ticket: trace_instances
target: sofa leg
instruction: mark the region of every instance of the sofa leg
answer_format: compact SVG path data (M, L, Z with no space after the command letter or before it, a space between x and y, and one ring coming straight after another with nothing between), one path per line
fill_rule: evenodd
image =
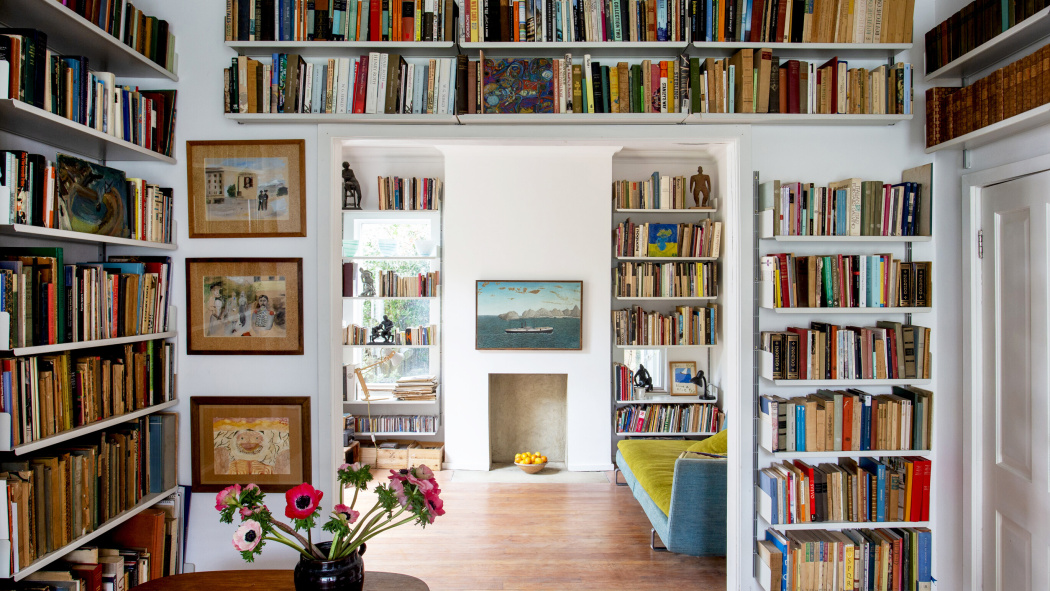
M656 540L657 536L654 528L651 528L650 542L650 546L652 550L660 552L667 552L669 549L663 546L659 547L656 546Z
M618 486L627 486L628 484L625 479L622 483L620 480L620 476L622 473L620 469L616 468L614 471L614 483Z

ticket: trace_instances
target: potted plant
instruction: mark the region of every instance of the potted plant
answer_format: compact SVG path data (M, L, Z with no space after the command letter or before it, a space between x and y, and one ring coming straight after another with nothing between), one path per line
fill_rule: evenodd
M333 535L331 541L313 543L313 531L321 511L320 503L323 493L305 482L286 492L285 516L291 520L291 525L277 520L263 502L264 494L256 484L233 485L218 493L215 503L222 523L233 523L234 515L239 515L241 524L233 535L233 544L246 562L252 562L269 541L289 546L301 554L295 569L295 587L298 591L317 590L360 590L363 584L364 568L361 557L365 552L367 542L380 533L414 521L423 527L444 513L439 487L431 470L425 465L405 470L391 470L387 483L376 485L377 502L363 514L354 509L359 495L373 478L369 465L342 464L338 470L338 479L341 486L355 488L350 506L342 504L335 505L328 520L320 529Z

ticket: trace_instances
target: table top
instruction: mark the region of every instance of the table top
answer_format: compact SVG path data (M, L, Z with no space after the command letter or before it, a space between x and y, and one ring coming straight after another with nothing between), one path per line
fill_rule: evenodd
M222 589L226 591L294 591L293 574L291 570L238 570L236 571L213 571L184 574L161 578L136 587L140 591L198 591L206 589ZM402 574L374 571L365 570L364 591L429 591L429 586L418 578Z

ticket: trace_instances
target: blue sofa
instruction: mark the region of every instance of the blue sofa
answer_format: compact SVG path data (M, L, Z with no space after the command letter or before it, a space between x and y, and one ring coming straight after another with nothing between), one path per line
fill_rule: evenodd
M726 536L727 460L723 458L679 458L680 453L696 443L690 441L624 440L619 442L615 461L618 469L652 524L651 544L654 549L658 549L652 536L658 535L665 548L671 552L697 556L724 556L726 552ZM668 506L667 512L661 508L661 504Z

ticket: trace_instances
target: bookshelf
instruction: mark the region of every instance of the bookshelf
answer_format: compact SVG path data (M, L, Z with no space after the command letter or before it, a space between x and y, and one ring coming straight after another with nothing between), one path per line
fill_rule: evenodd
M0 459L6 462L28 461L72 445L80 446L129 425L137 425L140 435L151 423L157 413L174 410L179 403L177 389L178 322L175 308L165 300L167 325L155 328L150 334L11 348L7 339L0 344L0 362L29 365L46 356L94 357L94 350L115 347L141 347L146 343L158 345L152 398L147 390L144 405L128 400L130 410L110 407L108 417L101 407L83 411L86 417L65 417L76 427L61 429L56 417L55 430L34 432L32 437L20 435L24 443L15 444L15 431L33 430L16 423L11 407L0 413ZM92 71L108 71L118 78L148 79L165 83L178 82L178 74L164 68L81 16L58 0L34 0L0 3L0 21L10 27L39 29L47 34L48 48L56 55L85 56ZM54 161L55 153L69 153L128 171L128 176L137 176L125 162L176 165L175 159L12 98L0 100L0 140L20 136L46 146L46 160ZM121 255L158 256L177 250L177 244L115 237L27 225L0 225L0 233L5 247L60 247L66 265L85 261L106 260L111 248ZM53 564L71 551L94 541L143 511L177 494L177 457L163 456L159 461L164 473L156 475L152 494L148 489L129 495L127 508L99 524L92 530L16 569L12 563L9 580L19 581ZM46 520L42 507L47 500L34 498L39 507L32 514L35 520ZM15 541L16 529L0 544L7 553ZM5 313L0 315L13 324L0 330L6 337L16 321ZM160 354L163 349L171 353L162 367ZM92 406L82 398L69 404ZM62 493L72 500L73 486ZM130 387L122 394L133 397L135 390ZM168 265L169 278L177 274ZM71 385L66 393L77 397ZM168 295L174 292L168 281Z
M991 67L1047 38L1050 24L1050 6L1039 11L982 44L935 70L925 75L924 82L929 83L947 81L960 78L965 80Z
M779 431L781 451L773 451L777 432L764 422L771 418L766 412L764 397L771 396L782 405L800 402L821 389L845 393L850 388L861 388L873 397L889 394L897 387L927 387L935 382L931 379L774 379L774 355L763 349L763 331L783 331L788 326L809 327L809 321L833 324L867 326L885 320L911 324L913 315L931 316L937 306L914 307L775 307L773 286L763 275L761 257L797 248L799 256L850 254L866 255L889 254L903 263L912 262L912 245L932 241L932 236L845 236L775 235L772 205L763 195L757 171L754 176L755 226L754 230L755 274L754 320L755 358L754 411L757 421L753 452L755 461L755 494L754 521L756 541L767 539L766 529L778 532L821 531L839 532L846 529L894 528L935 528L934 521L822 521L770 524L762 511L769 511L769 495L763 491L763 470L785 463L801 462L814 468L829 463L896 458L890 461L935 460L936 452L929 443L919 449L850 449L846 441L845 417L832 421L843 429L826 443L818 441L818 451L784 451L784 430ZM926 196L922 207L931 208L932 185L927 181L920 189ZM854 411L852 422L860 418L870 430L877 418ZM899 437L878 447L897 447L904 438ZM917 231L929 234L929 229L919 222ZM864 428L854 424L853 437ZM924 418L932 428L934 414ZM841 409L837 399L832 407L836 413ZM769 571L756 567L756 576ZM822 449L826 444L828 448L845 446L847 449ZM793 429L787 436L800 437ZM814 418L806 414L806 426ZM756 553L756 566L763 563ZM817 435L824 426L818 422ZM757 580L753 588L761 588ZM789 450L796 444L788 442Z

